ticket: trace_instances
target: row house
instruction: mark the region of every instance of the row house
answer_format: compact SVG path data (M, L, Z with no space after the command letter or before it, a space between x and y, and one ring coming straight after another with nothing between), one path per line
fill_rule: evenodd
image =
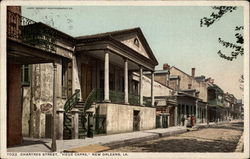
M202 123L215 122L229 120L229 118L234 119L242 118L242 102L237 103L237 99L231 94L224 94L224 92L219 86L215 84L213 78L205 78L205 76L195 76L195 68L191 68L191 73L190 75L177 68L174 66L170 67L167 63L163 65L163 70L156 70L154 74L155 74L155 80L168 88L169 88L170 94L162 94L158 97L159 104L156 103L156 111L163 117L166 112L170 122L167 126L185 125L185 120L189 117L195 117L197 123ZM155 96L155 100L157 101L157 96Z
M154 81L154 75L155 67L158 63L143 34L140 28L135 28L92 35L75 37L66 34L41 22L37 22L22 16L20 7L8 7L7 16L7 79L7 142L8 146L20 144L23 136L27 136L39 138L43 137L57 139L84 138L91 131L96 134L109 134L136 131L155 128L156 120L155 96L156 92L160 92L164 86ZM79 118L79 125L77 122L77 135L73 130L73 122L76 118L75 113ZM150 78L144 75L145 72L150 72ZM163 89L164 94L169 93L168 89Z
M171 118L173 119L169 126L184 125L185 119L192 116L195 117L197 122L200 123L206 122L207 116L207 88L208 84L200 79L204 79L200 77L195 77L195 70L193 67L190 75L182 71L174 66L170 67L167 63L163 65L163 70L155 70L155 81L159 82L169 88L171 93L167 95L166 99L162 98L161 99L166 101L164 107L165 111L169 116L171 122ZM162 112L163 106L156 105L157 111Z
M227 120L239 119L243 119L243 112L242 114L243 110L243 107L242 100L237 99L234 95L227 92L224 95L224 104L227 109L227 113L226 116Z

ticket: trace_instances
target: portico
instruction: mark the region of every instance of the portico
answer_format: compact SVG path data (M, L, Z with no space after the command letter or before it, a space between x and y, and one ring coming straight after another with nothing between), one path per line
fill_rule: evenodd
M97 70L95 73L95 77L88 81L81 81L81 84L88 82L92 85L90 89L99 89L101 92L103 89L103 99L100 99L100 102L109 103L116 103L129 105L138 105L143 106L143 90L142 79L144 71L151 71L151 93L150 100L152 107L154 104L154 71L155 67L158 63L153 55L151 50L147 44L145 39L139 28L137 28L115 32L105 33L97 36L97 35L90 36L78 37L78 44L76 48L76 54L82 58L78 62L78 66L80 62L81 63L99 63L96 65L92 65L92 69ZM139 81L133 81L133 73L137 73L139 76ZM81 93L86 94L84 89L82 89ZM124 39L127 35L129 39ZM125 37L121 37L122 34ZM98 84L95 84L96 80ZM114 101L114 95L116 99ZM118 96L119 100L116 100Z

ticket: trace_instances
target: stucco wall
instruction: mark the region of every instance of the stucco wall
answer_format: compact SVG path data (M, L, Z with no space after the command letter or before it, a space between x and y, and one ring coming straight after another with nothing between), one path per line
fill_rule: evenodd
M106 114L106 128L107 134L120 133L125 132L129 132L133 131L133 110L140 111L139 115L140 117L140 130L152 129L155 128L155 124L156 112L155 108L146 107L134 106L125 105L119 104L106 103L104 104L99 104L100 110L100 114Z
M154 96L169 96L170 94L171 89L155 81L154 84ZM143 96L150 97L151 95L151 78L149 78L145 76L143 76Z
M30 100L31 100L30 96L31 92L30 92L31 90L29 86L26 86L22 88L23 90L23 97L22 104L23 108L22 113L22 135L25 136L29 136L29 130L30 114Z
M203 100L205 102L207 102L207 87L208 87L206 83L204 82L199 82L193 78L193 77L186 74L173 67L170 70L170 75L176 75L180 76L180 89L188 89L188 85L191 84L191 89L195 89L199 91L200 92L199 94L199 98Z
M48 135L51 128L51 125L49 124L46 125L46 122L51 122L46 120L52 120L48 118L46 119L46 114L52 114L53 96L53 64L36 64L32 66L32 73L30 86L23 88L23 107L22 124L23 128L22 132L24 136L28 136L31 130L31 137L43 138L46 137L46 132ZM57 78L56 76L57 91L60 93L57 97L57 106L55 109L63 108L64 102L65 104L65 99L61 99L61 66L57 66ZM31 90L31 85L32 87L32 93ZM30 123L32 125L29 125L29 121ZM32 106L29 104L32 103ZM30 115L31 112L31 117Z
M155 76L155 81L156 81L162 84L163 85L167 85L167 75L165 74L158 74L156 75Z

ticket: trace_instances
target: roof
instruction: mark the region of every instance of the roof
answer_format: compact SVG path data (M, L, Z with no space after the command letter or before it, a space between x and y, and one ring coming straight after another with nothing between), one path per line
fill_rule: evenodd
M126 47L131 48L126 45L115 39L114 37L118 35L126 34L131 33L137 33L139 38L141 41L147 52L149 56L154 62L155 65L158 65L158 62L153 53L149 45L140 28L138 27L134 28L115 31L102 33L90 35L76 37L76 38L78 41L79 42L91 42L100 41L104 39L108 39L114 41L118 43L119 42L121 46L122 45L124 46L122 47ZM138 52L134 50L138 55L139 53ZM133 50L132 48L131 49Z
M173 65L170 69L174 68L181 72L189 77L193 77L191 76L178 68L174 66Z
M156 70L155 69L154 74L166 74L170 72L167 70ZM142 73L145 75L151 74L151 72L150 71L146 71Z
M118 35L126 33L133 32L138 29L141 29L138 27L134 28L120 30L108 32L95 34L83 36L74 37L77 39L91 39L98 38L106 36L111 36Z
M165 74L169 73L169 70L155 70L154 74Z
M179 76L177 75L170 75L170 77L168 78L173 79L179 79Z

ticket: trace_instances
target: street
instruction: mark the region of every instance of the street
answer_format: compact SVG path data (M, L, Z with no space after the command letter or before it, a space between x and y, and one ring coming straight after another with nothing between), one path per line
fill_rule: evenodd
M165 137L157 139L120 147L115 147L107 152L234 152L238 142L242 134L243 130L243 122L238 123L231 123L220 125L213 127L202 129L195 131L191 131L181 134L174 136Z

